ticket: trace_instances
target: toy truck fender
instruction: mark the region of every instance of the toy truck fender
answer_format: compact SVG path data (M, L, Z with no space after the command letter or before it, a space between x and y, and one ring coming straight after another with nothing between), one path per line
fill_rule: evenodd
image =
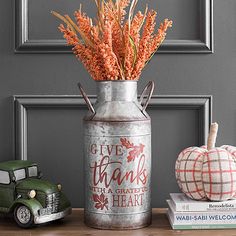
M29 208L31 212L34 216L37 215L38 215L38 210L42 209L43 207L37 199L23 199L19 198L21 199L16 200L12 206L11 205L10 211L13 212L15 208L19 205L24 205Z

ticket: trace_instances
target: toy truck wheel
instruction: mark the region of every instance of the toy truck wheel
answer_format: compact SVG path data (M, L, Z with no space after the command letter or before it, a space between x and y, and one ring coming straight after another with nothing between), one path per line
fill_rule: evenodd
M29 208L24 205L19 205L15 208L14 213L14 219L19 226L23 228L29 228L33 226L33 216Z

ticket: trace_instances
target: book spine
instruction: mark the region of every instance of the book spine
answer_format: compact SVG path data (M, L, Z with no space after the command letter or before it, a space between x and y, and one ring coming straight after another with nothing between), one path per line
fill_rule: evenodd
M170 210L168 210L167 215L169 219L171 225L173 229L189 230L208 229L234 229L236 228L236 224L206 224L208 223L200 224L185 224L182 222L178 224L179 223L174 223L173 215L171 214Z
M185 203L177 203L172 200L176 211L188 212L189 211L198 211L196 212L203 211L229 211L236 210L236 204L232 203L228 204L230 203L211 202L207 202Z
M179 204L175 204L176 211L209 211L225 211L236 210L236 208L235 203L233 206L229 207L224 207L219 205L208 203L207 204L195 203L197 204L193 203L186 204L184 203L177 203Z
M213 225L207 224L203 224L201 225L172 225L173 230L174 229L185 230L189 230L193 229L191 230L210 229L234 229L236 228L236 224L223 224Z
M188 214L178 214L172 213L173 219L173 223L176 224L236 224L236 213L232 214L234 213L229 214L227 213L225 214L221 213L209 214L211 213L199 214L194 213Z
M223 220L224 221L215 220L208 221L205 217L203 221L202 218L203 219L201 215L201 220L198 221L193 219L189 218L189 220L178 220L178 217L177 219L175 214L174 214L169 210L168 209L167 215L170 221L171 225L173 229L208 229L206 228L213 229L217 229L232 228L236 228L236 220L231 221L227 221Z

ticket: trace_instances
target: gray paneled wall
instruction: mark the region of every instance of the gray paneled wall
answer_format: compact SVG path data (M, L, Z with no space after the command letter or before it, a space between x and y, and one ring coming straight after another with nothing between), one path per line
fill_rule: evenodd
M17 159L32 160L40 163L41 170L45 173L45 176L55 182L60 182L71 201L73 206L83 206L83 144L82 119L87 109L81 96L16 96L15 99L15 155ZM178 191L174 172L175 160L179 152L187 146L200 145L206 142L207 135L211 118L211 97L207 96L191 96L186 97L178 96L154 96L149 106L148 111L152 117L156 117L152 124L152 178L153 206L163 206L166 204L165 200L168 196L170 192ZM93 104L96 100L92 98Z
M236 144L236 65L236 51L235 47L236 39L236 13L236 0L214 0L214 11L215 53L206 55L200 54L157 54L144 72L139 84L140 89L144 87L148 80L155 80L157 85L155 94L210 94L214 95L213 119L218 121L220 125L218 144ZM64 94L74 95L78 93L76 85L79 80L87 89L88 94L95 94L95 83L91 80L81 64L70 54L14 54L14 0L0 0L0 18L1 22L0 33L0 73L0 161L13 159L13 121L12 94L51 94L55 95ZM179 136L175 135L170 137L171 126L161 126L163 120L168 118L167 123L179 125L182 130L187 129L191 132L198 132L194 119L194 112L182 111L163 111L159 112L151 111L153 127L159 131L154 134L160 152L168 151L168 155L160 159L156 154L156 170L161 177L165 174L165 178L159 179L153 189L154 206L162 206L165 197L163 193L169 184L176 190L176 186L173 177L173 160L169 158L172 145L178 146L179 140L187 146L196 141L194 137ZM169 37L178 39L185 38L192 39L199 36L200 28L198 0L149 0L154 4L158 3L159 7L160 18L173 17L175 22L173 30ZM44 151L43 147L38 146L41 142L49 151L53 147L43 141L43 137L45 129L45 120L37 121L38 111L33 110L30 123L42 126L42 133L38 133L38 137L34 135L37 130L31 130L30 146ZM79 125L82 114L75 110L71 110L63 116L63 113L56 111L48 111L47 118L49 123L55 119L63 123L72 118L72 125ZM57 34L55 28L56 24L55 19L48 16L46 24L40 24L36 27L30 28L31 37L38 37L40 33L45 32L45 36ZM53 166L56 156L46 157L39 155L35 157L41 162L45 176L50 174L47 168ZM82 182L78 172L75 178L78 182L78 187L75 194L70 195L76 206L82 206L81 189ZM65 147L65 152L69 150L78 151L76 145L80 134L74 133L75 139ZM69 156L68 166L73 164L79 168L81 163L77 157ZM42 22L36 18L43 14L42 10L47 8L37 6L37 13L32 20ZM74 182L73 176L66 173L68 177L65 189L71 187ZM47 3L48 1L29 0L29 2ZM64 1L50 1L51 7L53 3L57 4ZM60 178L64 181L64 171L60 169L63 174ZM58 143L62 142L65 137L60 137ZM90 11L90 5L84 8ZM165 172L163 166L168 167ZM55 135L58 129L54 128ZM68 127L68 132L73 128ZM63 157L58 156L59 161ZM72 10L68 7L67 12ZM44 110L42 116L46 115Z
M213 53L213 0L183 0L175 1L171 0L165 1L156 1L139 1L137 5L137 9L145 9L147 2L150 8L155 9L161 8L163 11L159 13L158 24L165 18L171 18L175 23L173 30L168 33L168 37L159 50L159 53ZM16 3L16 53L35 52L45 53L52 52L71 52L70 48L65 46L65 41L61 40L60 33L56 30L58 23L57 19L52 20L52 17L49 13L52 9L61 13L66 14L72 13L74 9L78 9L78 0L72 0L68 1L64 0L57 1L49 0L43 0L39 1L35 0L18 0ZM89 1L80 0L79 2L83 4L83 8L94 17L96 13L94 5ZM165 11L169 15L163 14ZM55 31L52 30L54 27Z

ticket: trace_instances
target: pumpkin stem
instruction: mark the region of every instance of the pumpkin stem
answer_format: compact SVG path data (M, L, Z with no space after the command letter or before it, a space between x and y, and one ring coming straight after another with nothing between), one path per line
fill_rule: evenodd
M212 123L210 129L210 131L207 142L207 149L210 150L214 148L215 148L215 146L218 130L218 124L216 123Z

